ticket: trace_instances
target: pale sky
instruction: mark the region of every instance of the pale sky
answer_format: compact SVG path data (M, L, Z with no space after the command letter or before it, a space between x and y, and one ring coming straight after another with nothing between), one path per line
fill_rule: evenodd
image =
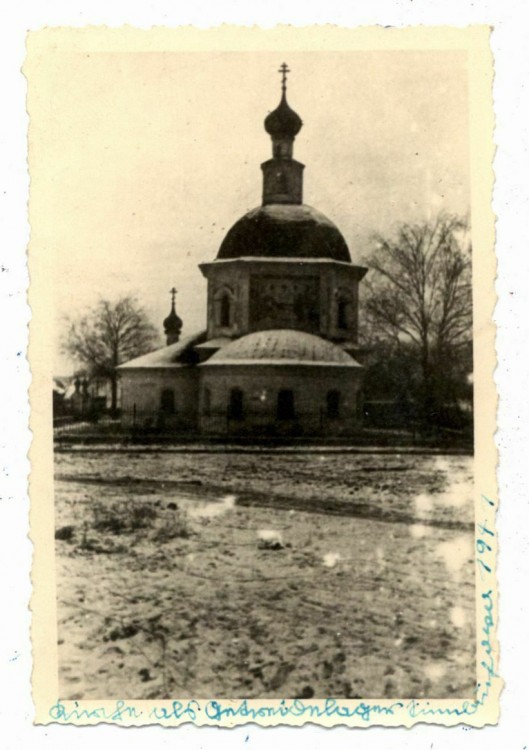
M38 93L33 98L33 150L30 142L30 162L39 175L30 188L45 218L35 232L33 252L49 253L52 258L55 317L56 373L67 374L72 368L58 352L59 321L64 314L77 311L103 298L135 292L160 330L170 305L169 288L178 287L177 310L184 323L183 336L205 327L206 284L196 264L214 259L225 234L238 217L261 203L261 163L271 156L271 142L263 127L263 119L280 101L280 76L276 71L285 58L289 66L288 101L305 123L295 142L294 156L305 164L304 202L317 208L336 223L349 245L354 262L360 262L373 233L388 233L398 222L420 221L441 210L469 213L469 142L466 55L465 51L251 52L64 53L57 49L46 63L45 72L33 74Z

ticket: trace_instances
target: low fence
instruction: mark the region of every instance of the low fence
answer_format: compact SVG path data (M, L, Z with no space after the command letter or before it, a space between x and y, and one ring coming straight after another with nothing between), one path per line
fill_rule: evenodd
M279 437L301 437L306 433L310 435L328 435L351 434L358 431L359 425L355 417L344 419L328 417L324 412L296 413L294 418L271 420L269 415L244 414L239 417L235 417L226 412L211 413L201 418L200 431L195 420L186 415L164 412L159 410L151 411L133 409L123 412L118 419L106 417L91 420L83 419L56 420L54 424L55 439L77 436L95 436L152 437L161 436L190 437L199 434L211 435Z
M123 426L121 421L121 417L114 417L104 416L99 418L67 417L62 417L54 419L53 425L55 438L70 435L96 434L105 435L120 435L123 431Z
M124 428L138 432L185 432L194 430L203 434L235 435L242 434L284 435L323 434L334 434L356 432L359 427L359 421L356 414L349 412L334 416L329 416L324 409L320 410L302 411L296 410L293 416L276 417L257 410L246 410L236 416L227 409L213 410L200 416L199 420L186 414L157 411L144 411L133 409L123 413L122 422Z
M113 417L106 415L88 418L76 417L62 417L54 419L54 438L58 440L76 437L83 438L107 437L126 438L137 435L188 435L196 432L196 425L188 420L180 418L175 414L168 415L160 411L144 411L130 410Z
M323 411L318 415L297 414L295 419L276 420L264 419L260 425L254 419L234 418L225 413L211 414L204 418L203 429L199 432L196 423L177 414L133 409L125 412L115 419L107 415L97 419L61 419L54 422L54 439L58 444L95 443L159 443L178 444L195 443L272 444L283 445L294 444L365 445L388 447L399 445L441 447L459 446L469 451L472 446L472 431L434 426L426 430L420 422L411 420L406 423L387 426L372 425L365 419L363 427L353 418L349 421L330 418Z

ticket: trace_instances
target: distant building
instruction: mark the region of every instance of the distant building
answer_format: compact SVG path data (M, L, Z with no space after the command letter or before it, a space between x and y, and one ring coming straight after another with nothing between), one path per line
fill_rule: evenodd
M207 330L180 341L182 322L176 313L173 289L171 311L164 323L167 346L120 366L123 418L125 425L158 426L215 435L248 434L334 435L352 433L359 425L362 368L354 357L358 342L358 286L367 269L352 264L348 247L338 228L320 212L302 203L304 165L293 158L293 142L303 123L286 101L286 66L282 66L282 96L279 106L265 118L265 129L272 139L272 158L263 163L263 204L245 215L227 232L214 261L199 266L208 283Z
M101 416L110 406L111 398L110 387L107 378L88 377L85 373L79 373L71 376L57 376L53 378L53 418L70 417L80 418Z

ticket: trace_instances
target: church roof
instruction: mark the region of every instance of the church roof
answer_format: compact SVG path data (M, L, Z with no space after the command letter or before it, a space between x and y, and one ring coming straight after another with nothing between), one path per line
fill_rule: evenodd
M204 341L206 337L206 331L202 331L193 335L186 337L179 341L168 346L163 347L129 361L119 366L118 370L153 368L176 367L180 367L196 363L190 360L188 356L192 355L194 346Z
M340 347L315 335L295 330L279 329L255 332L244 336L224 346L200 366L206 367L212 365L263 365L267 364L282 365L308 365L354 367L362 366Z
M220 247L217 259L231 259L243 257L296 258L324 258L351 263L351 257L345 240L338 228L324 215L310 206L290 204L271 204L255 208L238 220L228 232Z

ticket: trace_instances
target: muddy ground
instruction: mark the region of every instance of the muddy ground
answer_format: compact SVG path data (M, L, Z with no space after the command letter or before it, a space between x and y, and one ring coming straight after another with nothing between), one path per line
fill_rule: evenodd
M322 453L210 453L104 452L72 450L56 454L56 508L60 686L62 699L101 698L147 699L182 697L208 698L321 697L351 698L414 697L472 697L475 682L472 457Z

